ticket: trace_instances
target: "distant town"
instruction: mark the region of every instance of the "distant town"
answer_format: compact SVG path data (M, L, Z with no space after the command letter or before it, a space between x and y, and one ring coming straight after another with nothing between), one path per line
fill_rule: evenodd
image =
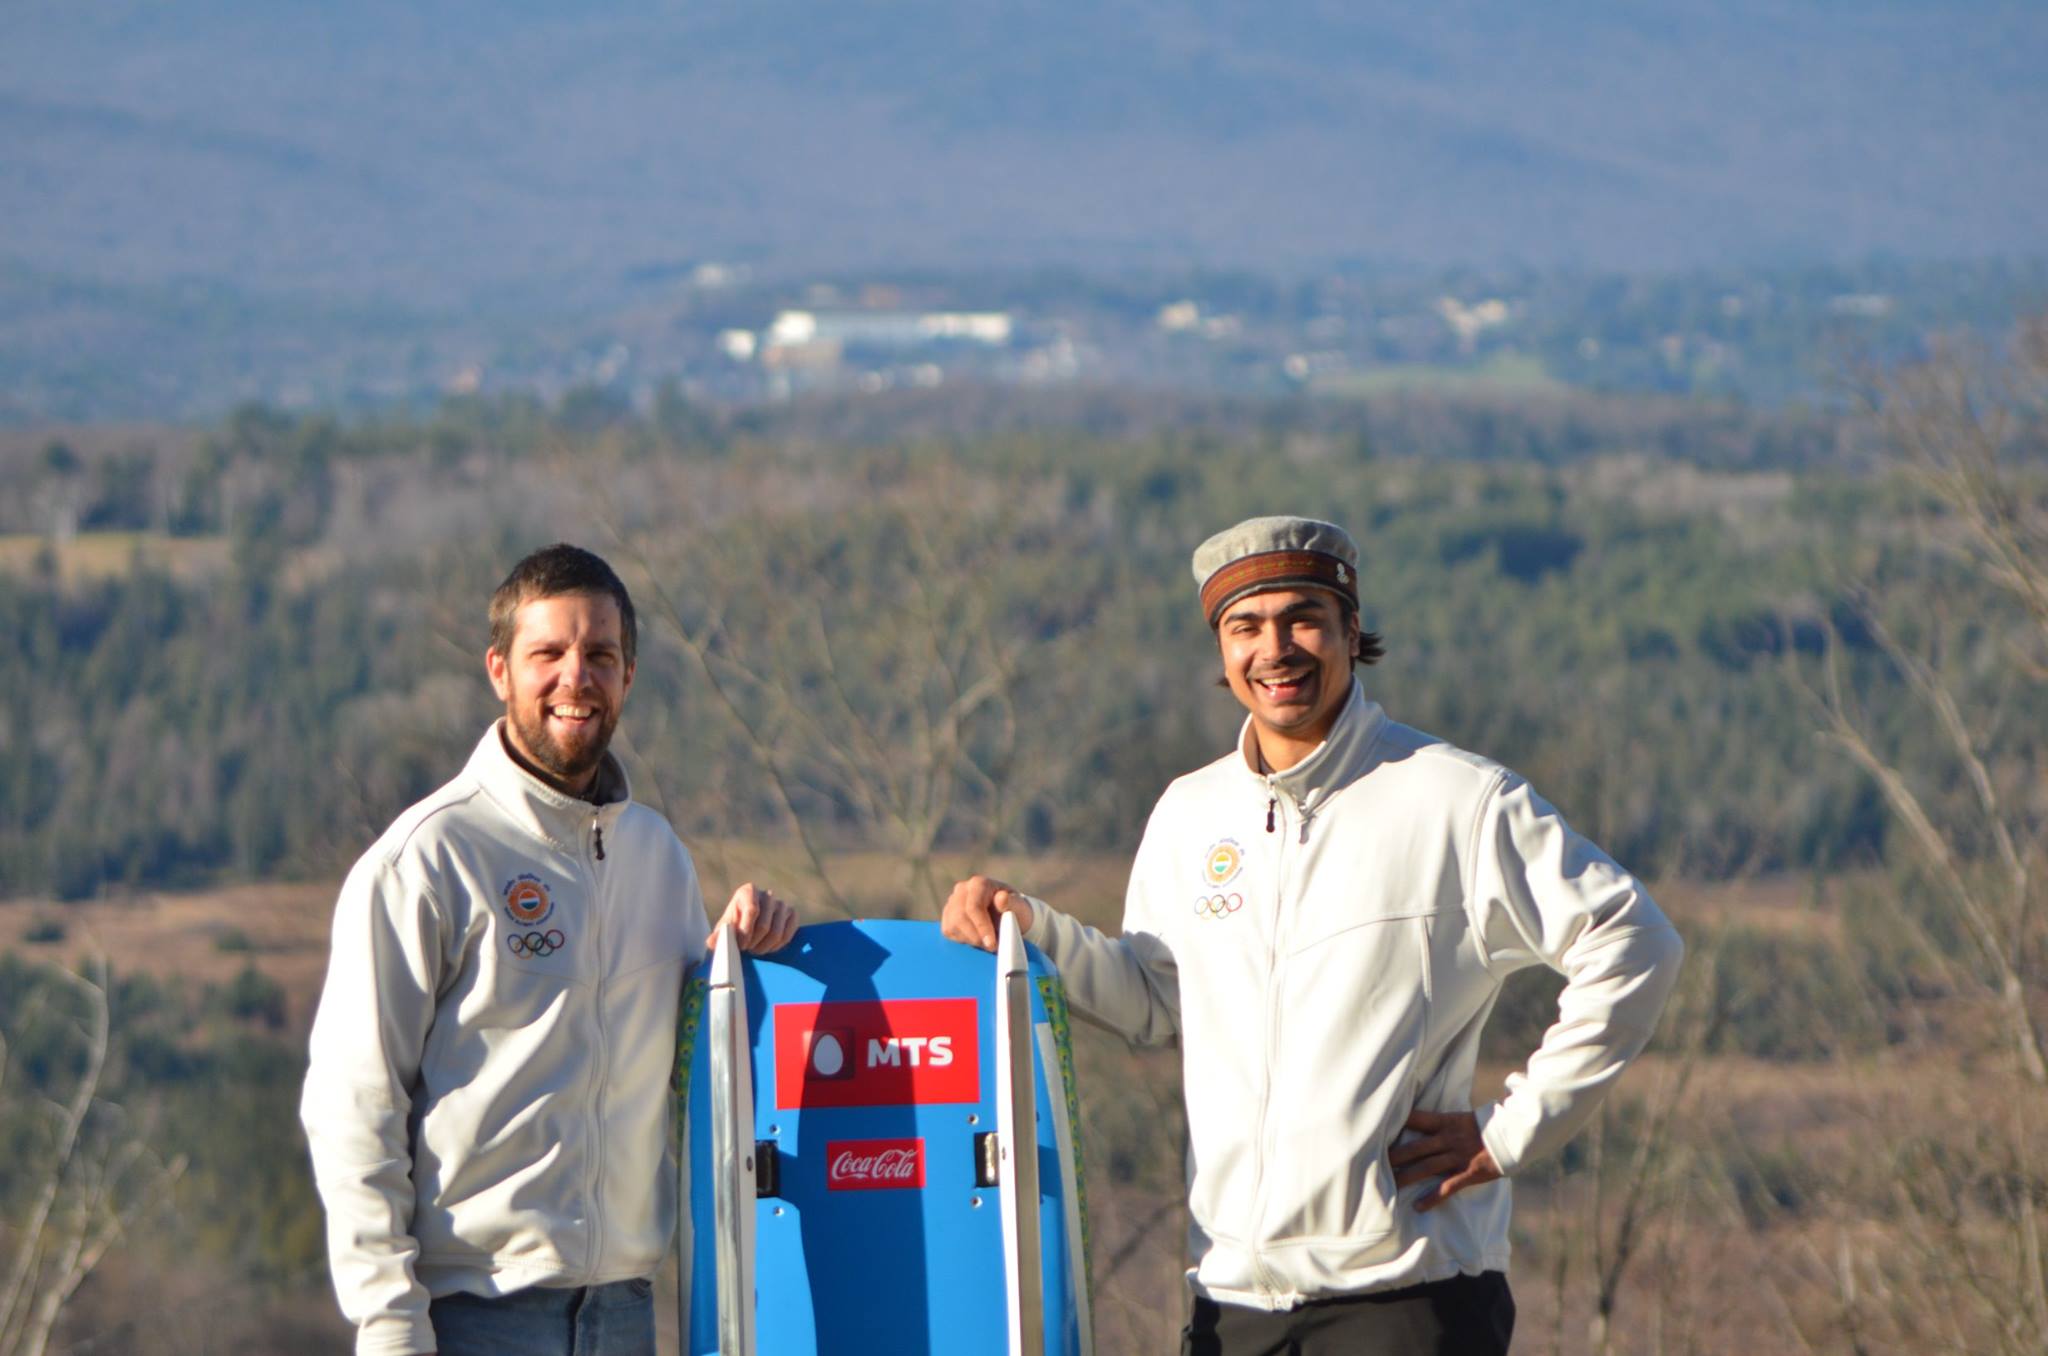
M1237 274L1115 281L1072 274L1013 279L774 283L755 279L743 266L697 264L661 297L615 318L605 334L549 366L479 364L463 371L464 385L563 390L576 384L626 385L640 404L665 380L693 399L721 402L780 401L820 392L869 393L966 381L1028 387L1060 384L1192 388L1239 394L1365 396L1398 390L1526 393L1569 387L1736 399L1759 404L1829 400L1830 366L1906 355L1944 331L1994 331L2048 302L2048 267L2029 265L1888 266L1636 277L1536 273L1405 278L1336 272L1296 280Z
M1563 389L1644 392L1772 406L1838 402L1842 372L1919 353L1941 333L1995 334L2048 303L2048 262L1904 263L1651 275L1505 271L1413 276L1350 269L1291 276L1228 272L1129 277L1073 271L868 279L769 277L742 263L700 261L629 269L578 310L544 319L512 312L281 308L226 292L110 294L50 282L0 303L0 422L205 417L243 403L342 410L411 407L451 396L525 394L555 403L574 394L647 410L664 389L690 402L734 406L956 385L1159 389L1273 398L1369 398L1393 392L1527 396Z

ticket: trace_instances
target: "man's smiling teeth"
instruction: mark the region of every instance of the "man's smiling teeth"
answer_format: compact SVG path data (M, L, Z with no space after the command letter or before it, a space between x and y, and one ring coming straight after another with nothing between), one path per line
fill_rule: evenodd
M587 719L592 713L592 709L586 706L558 706L551 708L550 713L558 718L567 719Z

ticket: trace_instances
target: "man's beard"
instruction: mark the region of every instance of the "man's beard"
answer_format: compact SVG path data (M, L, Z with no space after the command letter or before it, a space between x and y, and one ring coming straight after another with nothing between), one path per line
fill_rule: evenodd
M548 729L545 711L534 714L529 706L508 704L507 716L516 736L515 745L548 777L565 785L574 785L589 775L601 762L617 724L618 715L615 709L606 708L593 737L572 748L564 747Z

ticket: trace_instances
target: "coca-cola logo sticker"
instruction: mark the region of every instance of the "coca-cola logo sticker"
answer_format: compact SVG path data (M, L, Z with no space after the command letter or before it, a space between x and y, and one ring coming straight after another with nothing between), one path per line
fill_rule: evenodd
M921 1138L827 1141L827 1186L829 1190L920 1189L925 1185L924 1142Z
M773 1010L775 1061L775 1105L780 1108L919 1105L978 1102L980 1094L976 1000L964 999L913 999L776 1005Z

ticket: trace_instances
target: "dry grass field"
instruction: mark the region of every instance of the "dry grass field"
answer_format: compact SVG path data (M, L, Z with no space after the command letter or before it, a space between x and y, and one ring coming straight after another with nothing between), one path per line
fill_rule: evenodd
M195 985L223 984L251 965L284 987L289 1006L288 1024L296 1031L308 1026L325 965L336 882L318 884L274 883L192 893L149 893L56 906L44 901L0 901L0 946L25 958L75 965L87 956L103 955L117 974L142 972Z
M200 579L227 569L230 562L230 543L223 537L183 538L148 532L86 532L57 540L38 533L0 534L0 571L24 576L37 570L46 553L55 566L56 579L63 587L72 588L104 579L125 577L140 567L162 571L184 580Z

